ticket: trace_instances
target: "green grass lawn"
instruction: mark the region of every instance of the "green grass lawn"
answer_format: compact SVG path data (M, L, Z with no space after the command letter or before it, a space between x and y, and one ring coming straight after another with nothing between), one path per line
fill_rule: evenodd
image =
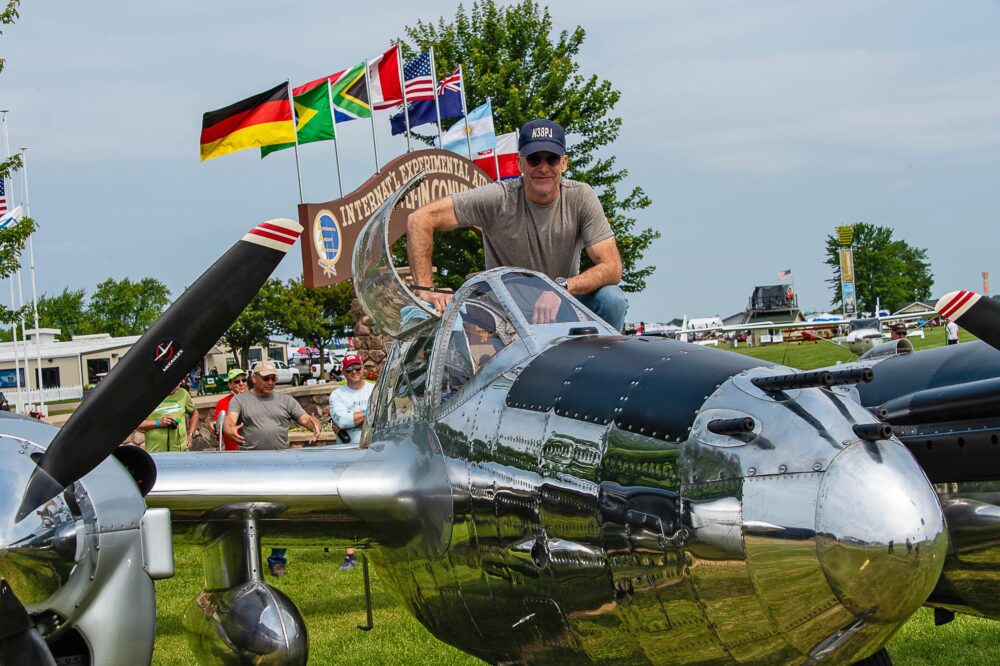
M742 346L734 350L720 345L720 349L728 349L764 360L805 370L809 370L834 365L839 362L848 362L858 359L853 353L828 341L807 341L799 343L788 343L749 348ZM910 338L916 351L933 347L943 346L945 342L945 334L943 326L932 328L925 328L925 338ZM961 336L963 343L974 339L972 335L963 330Z
M355 628L365 622L362 570L338 571L343 555L337 551L324 552L321 548L290 549L287 575L280 579L268 578L268 582L285 591L305 614L310 633L310 663L386 666L398 664L478 664L482 662L434 639L389 593L373 570L372 590L374 613L374 629L366 633ZM889 643L889 651L897 665L934 665L947 664L994 665L1000 663L1000 623L961 615L947 625L934 628L932 611L922 608ZM158 627L153 663L159 665L187 665L194 662L181 624L184 611L202 588L201 548L181 543L175 547L176 576L157 583ZM855 359L851 353L824 342L805 342L738 350L771 361L806 370ZM944 328L928 329L926 340L914 339L916 349L944 345ZM971 338L963 330L963 341Z
M290 550L288 572L281 580L268 576L268 582L281 589L293 599L305 615L309 630L311 664L341 664L383 666L433 663L438 666L484 663L435 639L390 595L373 570L372 584L374 628L367 633L356 628L365 622L363 580L360 567L346 572L338 571L343 553L316 547ZM922 608L888 644L896 665L939 665L943 664L996 665L1000 654L1000 623L961 615L943 627L933 627L933 612ZM153 664L187 666L194 663L182 626L183 613L202 587L201 547L179 544L175 549L177 575L157 583L158 627Z
M391 596L372 569L373 629L367 632L357 629L365 620L363 578L361 567L344 572L339 571L344 552L314 547L288 550L289 565L285 576L277 580L269 575L266 581L290 595L306 619L309 631L311 664L341 664L382 666L433 663L437 666L484 663L435 639ZM177 543L175 547L175 577L157 582L157 634L153 664L187 666L195 662L182 625L183 614L202 587L201 547Z

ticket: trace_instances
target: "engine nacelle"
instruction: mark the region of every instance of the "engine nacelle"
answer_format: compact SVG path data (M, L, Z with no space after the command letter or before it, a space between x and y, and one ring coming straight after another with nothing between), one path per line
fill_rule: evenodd
M172 576L173 566L169 512L160 508L147 511L142 497L128 470L114 457L109 458L82 479L19 521L14 519L25 486L56 429L40 422L15 416L3 416L5 434L0 435L0 576L6 579L56 658L79 657L92 664L124 664L149 663L155 635L155 588L152 580Z

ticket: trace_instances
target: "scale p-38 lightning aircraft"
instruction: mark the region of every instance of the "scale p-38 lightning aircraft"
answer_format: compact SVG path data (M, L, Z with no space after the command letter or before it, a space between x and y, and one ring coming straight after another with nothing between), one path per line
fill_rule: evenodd
M961 304L968 328L990 342L875 358L808 373L674 340L620 336L545 276L513 267L486 271L466 282L440 317L410 292L392 267L387 228L390 211L418 183L418 176L377 210L357 241L354 257L355 292L373 321L396 339L372 400L360 446L230 454L214 452L148 455L118 444L179 380L181 363L158 362L142 352L170 339L192 359L216 340L284 254L243 240L187 291L109 375L60 431L17 417L0 421L0 595L0 663L73 657L92 664L135 664L150 659L155 619L151 578L171 574L166 511L175 536L205 544L205 585L184 618L194 653L202 663L304 664L308 654L307 624L292 600L263 581L261 538L293 548L300 544L362 546L383 580L434 636L490 663L752 664L887 663L883 645L921 605L934 605L942 622L956 611L1000 619L1000 490L998 460L1000 341L983 333L998 320L986 299ZM189 321L203 289L232 296L208 321ZM556 295L563 304L554 323L533 323L533 304L542 293ZM299 232L292 221L272 221L282 239ZM220 265L243 272L220 290Z

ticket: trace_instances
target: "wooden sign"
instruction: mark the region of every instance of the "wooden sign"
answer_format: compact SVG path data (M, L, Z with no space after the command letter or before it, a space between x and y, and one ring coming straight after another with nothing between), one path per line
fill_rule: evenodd
M392 214L389 228L391 244L405 234L408 214L426 204L454 193L486 185L492 181L486 173L471 161L454 152L433 149L407 153L393 160L356 190L344 198L323 203L306 203L299 206L299 220L304 229L301 241L304 283L308 287L318 287L337 283L352 276L352 254L359 232L378 207L420 170L426 173L426 179L400 203Z

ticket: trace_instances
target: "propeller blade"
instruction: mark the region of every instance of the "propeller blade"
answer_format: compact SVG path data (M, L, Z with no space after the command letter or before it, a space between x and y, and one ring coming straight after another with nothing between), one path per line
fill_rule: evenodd
M42 666L55 666L55 661L47 644L41 636L28 613L5 579L0 579L0 666L19 664L34 664Z
M17 516L18 521L100 464L168 394L221 337L268 278L301 233L303 227L289 219L276 219L258 224L217 261L175 301L110 372L67 421L40 459L27 484Z
M947 294L937 301L935 310L945 317L954 321L994 348L1000 350L1000 303L977 293L969 291L955 291Z

